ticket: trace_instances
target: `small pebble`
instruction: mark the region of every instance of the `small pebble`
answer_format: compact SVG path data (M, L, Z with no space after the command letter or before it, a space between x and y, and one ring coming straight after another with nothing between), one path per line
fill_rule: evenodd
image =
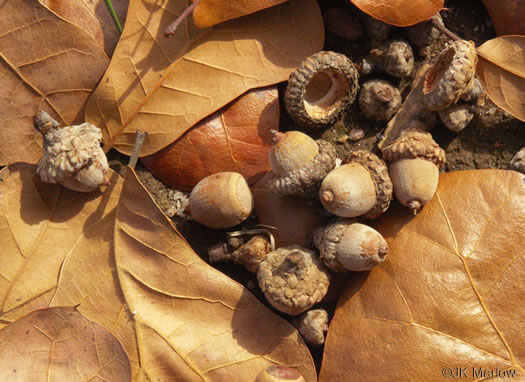
M337 139L337 142L343 144L349 139L349 136L345 134L345 135L342 136Z
M349 133L348 137L354 142L364 138L365 134L363 129L359 128L352 128Z

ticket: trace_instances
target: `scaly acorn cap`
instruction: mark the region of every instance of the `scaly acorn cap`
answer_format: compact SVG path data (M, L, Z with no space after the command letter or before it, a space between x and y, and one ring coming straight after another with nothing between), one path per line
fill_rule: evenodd
M463 40L452 42L449 48L444 50L440 55L437 61L429 70L425 77L423 91L423 103L430 109L435 111L443 109L457 102L470 84L474 76L477 62L477 56L476 49L473 43Z
M272 171L269 175L269 189L274 193L281 196L286 195L296 195L307 194L315 189L325 176L329 172L335 167L336 151L332 144L326 141L320 139L315 141L319 147L319 154L310 162L302 168L281 176L276 175Z
M362 216L367 219L375 219L388 209L390 203L393 197L393 186L389 176L388 169L384 161L371 152L364 150L357 150L347 155L341 164L345 164L354 162L358 163L367 169L375 185L376 193L376 202L372 208Z
M415 128L408 128L403 131L398 139L392 142L383 149L383 158L388 162L393 162L399 159L423 159L434 163L438 168L442 168L446 162L446 158L444 150L434 141L430 133L425 132Z
M306 126L315 127L322 125L334 124L355 100L358 89L358 72L354 65L345 55L329 51L321 51L304 60L290 76L284 98L286 109L296 123Z

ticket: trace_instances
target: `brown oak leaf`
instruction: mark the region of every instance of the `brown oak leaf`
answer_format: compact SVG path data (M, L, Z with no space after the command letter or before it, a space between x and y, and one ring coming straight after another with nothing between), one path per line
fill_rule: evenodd
M525 15L525 2L522 0L482 0L485 7L486 8L498 36L507 35L525 35L525 23L523 23L523 15Z

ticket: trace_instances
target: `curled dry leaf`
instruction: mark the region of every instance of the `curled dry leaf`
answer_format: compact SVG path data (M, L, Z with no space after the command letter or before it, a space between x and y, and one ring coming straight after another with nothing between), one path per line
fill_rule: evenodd
M283 4L246 16L226 22L205 30L195 28L187 18L175 32L174 39L163 38L164 30L187 5L188 1L163 0L155 3L138 0L131 0L124 32L114 54L110 65L98 87L89 101L86 110L86 119L102 129L105 144L115 141L116 150L131 154L137 128L149 133L142 150L142 156L150 155L173 142L198 121L214 112L250 89L269 85L286 80L291 72L304 58L321 49L324 38L323 20L316 0L291 0Z
M312 199L289 195L283 196L279 196L270 190L269 185L271 178L270 173L268 173L251 187L254 200L254 210L261 224L274 227L277 229L268 228L274 236L277 248L295 244L308 247L313 239L313 232L315 228L328 222L331 218L321 212L322 207L319 204L317 207Z
M2 2L0 17L0 166L19 161L37 162L42 152L40 134L33 128L32 117L39 110L44 110L63 125L79 124L83 118L84 105L89 95L98 83L108 64L109 60L100 44L84 31L57 16L46 8L32 0L7 0Z
M103 47L107 54L110 58L120 37L120 34L105 4L104 0L78 1L62 0L38 0L38 2L67 21L85 31ZM129 0L111 0L112 4L119 19L121 26L124 26Z
M356 6L364 12L376 19L395 26L404 27L410 26L426 20L433 16L443 9L444 0L349 0Z
M0 173L3 179L0 183L0 284L0 328L5 325L36 309L47 307L56 288L61 265L68 252L81 240L103 232L111 237L112 218L117 202L122 182L116 173L112 172L109 185L105 190L86 193L75 192L58 185L42 183L36 172L36 166L23 163L16 163L4 168ZM92 246L96 247L98 243L92 242Z
M525 15L525 2L522 0L483 0L483 3L488 13L496 31L497 35L501 36L504 35L525 35L525 23L523 23L523 15Z
M206 28L225 21L253 13L269 7L272 7L288 0L239 0L235 1L225 0L200 0L199 4L195 9L193 13L193 18L196 26L200 28Z
M491 375L473 374L473 370L516 370L517 379L524 379L525 353L523 349L525 335L521 324L525 319L523 278L525 274L525 174L503 170L477 170L442 174L436 195L417 216L413 217L399 208L393 208L374 225L384 236L392 252L382 265L368 273L362 273L350 281L339 300L326 342L320 381L354 380L365 381L441 381L444 370L468 367L467 380L479 380Z
M152 381L170 380L175 376L184 381L253 381L260 371L273 364L282 364L294 367L309 381L314 382L316 378L315 368L307 348L294 328L269 310L244 288L201 260L174 228L169 220L159 209L141 184L132 170L128 168L115 222L114 248L106 237L83 238L65 260L52 305L79 305L78 309L83 315L109 329L120 339L131 361L134 381L139 376Z
M232 171L237 172L244 176L250 185L263 176L265 172L269 170L268 151L272 142L270 130L279 130L279 108L277 86L267 88L251 90L220 110L209 116L194 126L179 139L155 154L142 158L142 162L158 179L179 189L190 190L198 182L206 176L220 172Z
M487 94L495 104L518 119L525 121L525 36L502 36L488 41L477 48L479 60L477 67L477 76L485 88Z
M108 330L86 319L72 307L57 307L34 311L19 320L0 330L0 369L0 380L12 382L35 381L78 381L99 380L121 382L127 382L131 380L131 372L129 360L120 343Z

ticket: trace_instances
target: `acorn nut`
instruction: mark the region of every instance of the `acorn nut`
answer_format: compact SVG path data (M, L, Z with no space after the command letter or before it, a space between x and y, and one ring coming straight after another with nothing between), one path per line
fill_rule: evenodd
M369 119L375 121L387 121L391 119L394 114L398 111L401 106L401 96L399 90L387 81L378 79L374 79L366 82L362 85L359 95L359 106L364 115Z
M261 289L270 303L280 311L292 315L297 315L307 310L325 296L328 288L330 276L327 270L314 252L297 245L280 248L267 254L264 260L260 263L257 273L257 278Z
M513 158L512 158L508 167L509 169L517 171L525 174L525 146L524 148L517 152Z
M325 340L325 334L328 330L328 314L326 310L322 309L312 309L302 314L298 321L298 329L305 341L310 345L316 347L322 346Z
M451 42L450 47L444 50L440 55L437 61L425 75L423 90L423 102L429 109L435 111L444 109L449 106L456 103L465 91L470 92L470 88L476 87L476 83L472 82L474 77L477 60L476 48L473 43L463 40Z
M189 199L189 207L192 218L198 222L210 228L225 228L232 227L242 222L250 215L253 205L253 198L247 182L241 174L234 172L221 172L204 178L196 184L191 193Z
M305 382L304 378L299 372L292 368L287 366L279 365L273 365L268 367L258 374L254 382Z
M358 88L358 73L352 62L345 55L329 51L321 51L305 59L290 76L284 98L286 109L296 123L306 126L315 127L335 123L355 100Z
M272 130L273 138L273 144L269 151L269 159L271 170L269 182L269 187L272 192L279 195L297 194L295 195L307 194L315 189L328 172L334 168L336 157L336 152L334 147L329 143L323 140L319 140L315 141L306 134L296 131L290 131L283 133Z
M385 163L374 154L363 150L359 150L349 154L343 161L341 166L329 172L322 182L319 192L319 197L326 210L340 217L353 217L362 216L368 219L374 219L383 213L388 207L392 198L392 186Z
M380 233L368 226L357 222L353 219L340 219L323 228L317 229L315 233L314 242L316 246L320 251L320 257L325 265L331 270L337 272L349 270L352 271L365 271L370 270L380 264L384 261L389 251L388 245Z
M412 74L414 67L414 55L411 47L405 40L393 40L380 46L376 49L372 49L368 57L362 60L360 67L361 74L369 74L375 71L385 72L395 77L404 78Z
M394 194L401 204L409 208L415 216L423 205L430 201L436 192L439 178L439 169L444 166L446 160L444 150L440 148L432 138L431 134L411 127L402 131L398 139L395 140L383 148L383 156L386 161L390 162L389 170L391 179L394 186Z
M33 119L35 128L43 135L43 145L44 153L37 166L37 172L44 183L58 183L65 187L75 191L84 192L89 192L108 184L108 176L109 168L106 156L100 145L102 137L100 129L89 123L60 128L59 124L43 110L36 113Z
M463 102L459 102L455 104L437 112L441 120L446 127L450 130L455 132L459 132L465 128L472 120L474 116L474 112L472 110L472 105Z

